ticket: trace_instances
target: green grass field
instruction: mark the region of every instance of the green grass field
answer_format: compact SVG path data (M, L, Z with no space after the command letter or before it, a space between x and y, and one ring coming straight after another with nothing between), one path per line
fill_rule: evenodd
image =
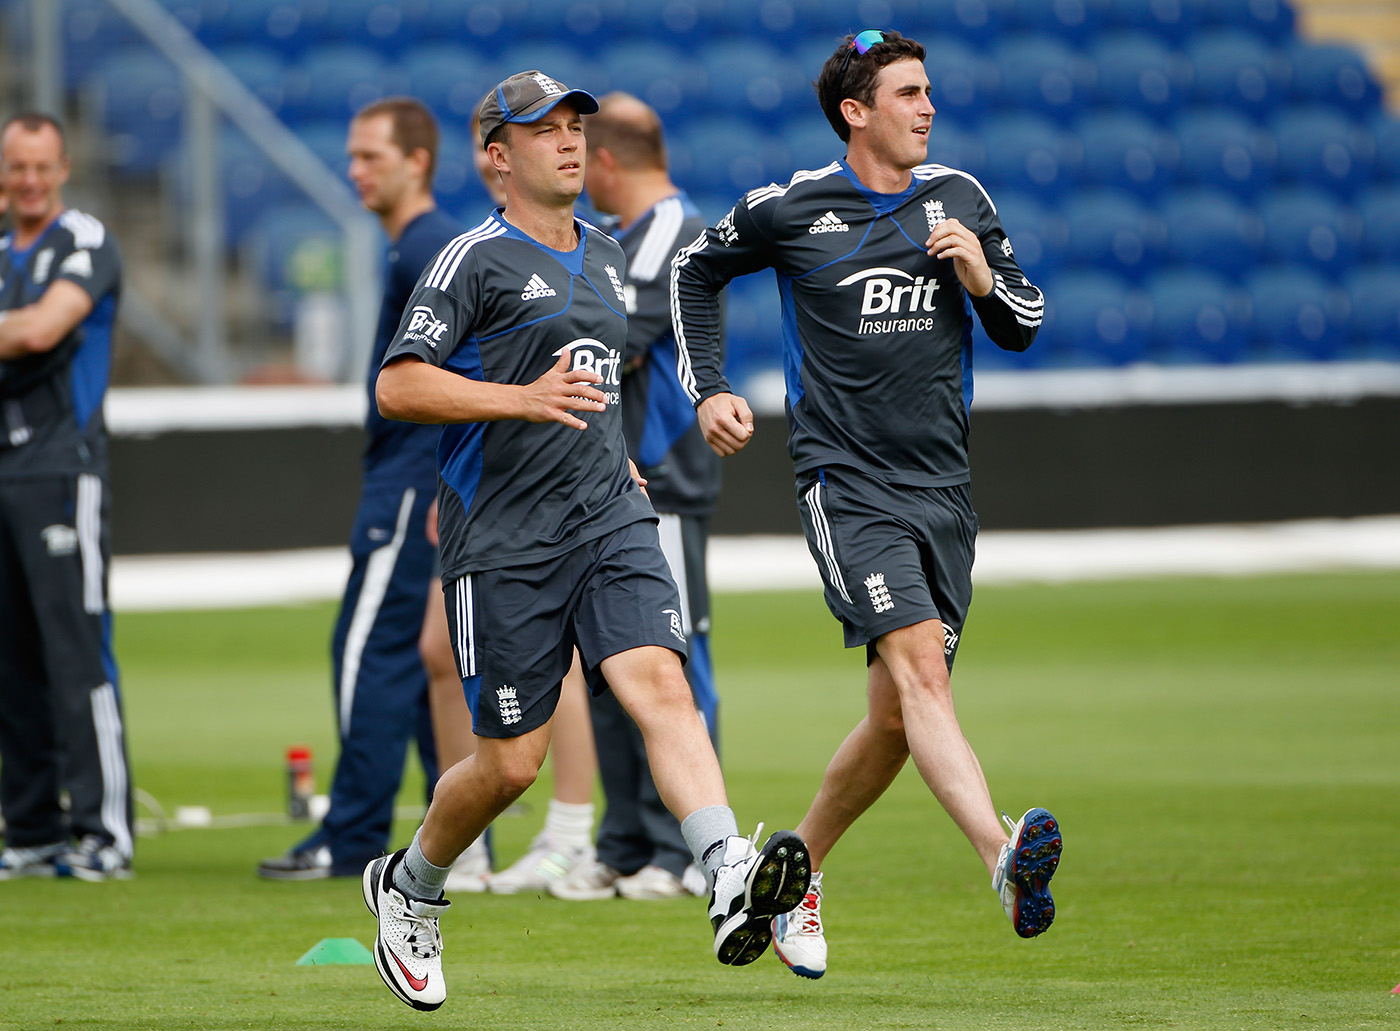
M374 938L356 881L274 884L253 877L257 859L283 850L304 831L291 825L175 831L140 840L135 880L106 884L24 881L0 885L0 1029L600 1028L855 1029L1400 1028L1400 811L1400 574L1373 574L979 589L955 678L960 714L1002 808L1047 804L1061 820L1067 845L1055 886L1059 921L1043 938L1023 942L1013 935L971 850L909 768L825 864L831 971L819 982L797 980L771 956L738 971L714 963L700 902L563 903L549 898L461 896L444 922L449 1002L435 1014L417 1014L393 999L370 966L295 966L297 958L324 937ZM301 741L314 745L323 789L335 754L326 660L330 606L234 612L120 615L117 622L136 782L165 806L207 804L216 815L276 811L283 805L283 749ZM828 756L863 709L861 653L841 651L837 629L815 594L719 596L713 637L721 685L725 767L741 825L791 826L800 819ZM498 851L513 860L539 826L548 784L526 794L531 813L498 821ZM421 781L410 777L402 802L421 798Z

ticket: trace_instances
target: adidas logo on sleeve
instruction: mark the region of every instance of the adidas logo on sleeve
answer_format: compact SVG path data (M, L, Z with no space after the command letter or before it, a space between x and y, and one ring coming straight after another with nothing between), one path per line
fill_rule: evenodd
M848 232L850 227L830 210L815 221L809 228L808 233L815 234L838 232Z
M521 300L530 300L556 296L556 291L547 284L539 274L532 274L521 295Z

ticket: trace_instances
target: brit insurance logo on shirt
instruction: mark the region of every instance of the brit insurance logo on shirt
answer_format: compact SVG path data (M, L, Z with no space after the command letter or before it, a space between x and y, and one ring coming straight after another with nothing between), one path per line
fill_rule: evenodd
M432 308L426 305L416 305L411 310L409 323L404 333L404 341L423 341L436 350L441 342L448 325L438 318Z
M913 332L930 331L934 328L935 296L941 285L935 276L916 276L894 267L871 267L849 275L837 283L837 287L859 286L861 293L857 333L861 335L894 332ZM877 319L870 316L886 316Z
M577 338L553 353L555 358L567 351L571 354L570 371L584 370L597 373L603 381L595 385L604 392L605 403L609 406L620 404L620 370L622 354L594 338Z

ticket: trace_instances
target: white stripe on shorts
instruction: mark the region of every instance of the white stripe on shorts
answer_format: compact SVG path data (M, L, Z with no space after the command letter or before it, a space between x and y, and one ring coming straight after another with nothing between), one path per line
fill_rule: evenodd
M819 479L805 495L812 521L815 543L827 566L829 582L839 591L841 597L850 605L851 600L841 576L839 564L836 559L828 521L822 506L821 493L822 484Z
M689 603L682 516L672 513L658 513L660 544L679 592L680 608L683 632L688 639L692 633L692 624Z
M115 846L123 857L130 858L133 853L133 845L127 818L127 774L122 741L122 725L114 686L109 681L92 690L91 700L103 787L100 815L102 826L112 836Z
M342 655L340 690L340 731L342 738L348 735L362 656L388 588L407 532L409 519L416 496L416 489L408 487L403 494L392 539L389 543L371 553L367 562L365 574L349 627Z
M471 575L467 574L456 581L455 604L457 644L457 651L459 658L459 673L464 680L476 675L476 660L474 650L474 619Z
M83 597L84 611L89 614L101 614L104 610L104 573L100 542L101 523L102 483L100 476L90 474L79 474L77 484L75 518L83 575Z

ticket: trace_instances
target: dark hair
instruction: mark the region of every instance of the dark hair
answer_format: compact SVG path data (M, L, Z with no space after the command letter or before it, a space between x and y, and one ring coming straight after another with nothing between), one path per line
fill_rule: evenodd
M584 118L588 148L604 148L613 154L623 168L664 170L668 167L662 122L655 111L636 98L624 92L614 92L600 98L600 111ZM631 110L626 110L630 101Z
M425 149L430 156L426 172L426 185L431 186L435 173L439 139L439 130L435 119L430 110L419 100L409 97L389 97L369 103L358 111L354 117L356 121L383 115L389 116L391 123L390 140L407 156L417 149Z
M492 129L492 130L483 141L483 149L489 148L494 143L498 143L509 147L509 142L507 138L507 127L513 123L503 122Z
M912 59L922 62L927 54L923 45L894 31L884 31L884 40L872 46L865 54L851 53L847 64L847 54L856 35L847 35L831 56L826 60L814 85L823 111L834 130L843 142L849 142L850 128L841 111L840 104L845 99L854 99L869 107L874 107L875 87L880 70L897 61Z
M59 136L62 154L66 155L66 134L63 126L57 118L41 112L33 111L26 111L14 115L4 121L0 128L0 137L11 127L18 124L27 132L38 132L46 126L53 128Z

